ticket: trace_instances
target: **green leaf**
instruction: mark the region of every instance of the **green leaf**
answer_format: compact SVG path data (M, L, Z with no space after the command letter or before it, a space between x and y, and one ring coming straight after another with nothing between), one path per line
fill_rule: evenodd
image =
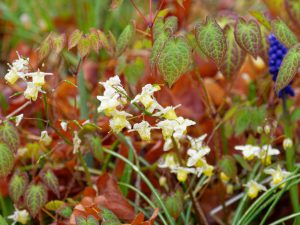
M82 36L82 37L79 41L77 46L79 53L81 57L82 58L86 56L86 55L90 53L91 45L89 37L85 36Z
M169 38L169 34L165 32L162 32L157 39L155 39L151 53L150 58L150 63L151 69L154 69L160 54L165 45L165 44Z
M98 35L100 42L104 49L109 50L110 50L110 46L108 40L106 36L101 30L97 30Z
M51 211L55 211L59 209L65 204L64 201L56 200L51 200L53 201L49 201L45 206L46 209Z
M76 225L99 225L99 224L95 217L91 215L89 215L86 220L84 217L76 217L75 222L76 220Z
M249 171L251 171L252 168L251 167L247 161L240 155L239 154L235 154L233 155L237 162L245 169Z
M271 30L271 24L264 14L262 12L258 11L250 11L250 14L258 20L263 26L269 30Z
M102 224L100 225L121 225L121 223L114 213L113 213L109 210L103 207L101 208Z
M291 120L292 122L296 122L296 121L300 120L300 107L299 107L294 110L293 111L291 114Z
M93 155L99 162L103 162L101 161L104 160L103 148L101 140L99 136L87 135L86 138L88 142L87 145L88 143L89 148L90 148Z
M70 36L68 43L68 49L70 49L76 46L79 42L82 37L83 33L80 30L76 29Z
M287 47L289 48L293 46L298 43L297 38L295 35L283 21L279 19L277 19L272 21L272 31L278 39L281 42Z
M229 177L233 179L236 177L237 173L237 168L235 159L231 156L228 155L224 156L223 157L219 162L219 166L222 172L223 172Z
M285 3L286 9L290 18L295 24L299 29L300 25L300 1L298 0L285 0Z
M56 194L57 198L58 197L60 196L59 187L59 183L58 179L55 174L54 174L52 170L49 169L41 173L41 178L43 182L52 192Z
M226 41L225 37L221 28L215 20L215 19L208 17L207 16L205 24L201 24L196 27L196 40L200 48L204 53L204 54L210 58L215 62L218 67L221 67L226 51Z
M260 29L256 21L254 20L245 21L243 18L238 18L240 19L236 22L235 29L235 38L240 47L246 51L250 54L255 58L257 57L261 47L261 34Z
M9 194L14 203L17 203L22 195L23 195L25 191L29 181L28 179L28 175L24 172L18 173L20 172L16 172L12 177L9 182Z
M173 38L167 41L158 59L158 68L161 74L163 75L164 79L168 84L170 86L184 73L187 71L191 62L191 51L189 46L184 38L179 37L177 38Z
M171 34L173 34L178 28L178 18L175 16L170 16L166 18L165 21L164 26L164 30L170 33Z
M152 27L154 39L155 41L160 35L161 34L164 32L164 21L163 17L157 17L153 25L153 29Z
M0 217L0 224L3 225L8 225L7 221L5 219L1 214Z
M50 34L45 38L47 39L43 40L39 48L38 49L38 53L40 58L43 59L47 56L48 56L48 55L50 51L50 46L51 42L50 37L51 34Z
M19 135L16 129L10 122L6 121L1 125L0 126L0 142L2 142L6 144L13 152L17 152L16 151L19 146L20 140Z
M172 194L172 195L167 197L165 201L166 207L168 210L170 214L173 218L177 219L184 208L183 201L183 195L181 191L179 190L177 190L176 193Z
M121 55L130 44L132 41L134 37L135 31L135 29L133 25L134 24L130 24L126 26L120 35L117 41L116 50L116 55L119 56Z
M269 42L268 40L269 32L265 27L261 26L260 27L262 40L261 38L261 48L258 54L259 54L259 56L263 59L266 64L268 63L268 58L269 58L268 54L269 48Z
M298 44L291 48L285 56L282 62L276 81L276 86L275 86L277 94L281 89L282 89L288 85L292 80L296 74L300 65L300 44Z
M235 121L235 131L236 135L240 135L242 133L247 129L248 129L251 121L251 116L249 109L247 108L248 107L240 109L240 110L236 116Z
M57 53L55 54L59 54L63 49L65 45L66 39L66 38L65 34L53 34L51 37L51 46L54 50Z
M227 77L231 77L233 75L237 72L238 72L242 65L244 61L245 57L245 53L239 46L236 42L234 36L234 29L232 26L226 25L224 29L224 34L226 39L227 45L227 50L225 54L224 61L220 69L223 74Z
M139 79L139 78L143 76L145 68L145 64L143 59L141 58L136 58L136 60L134 62L127 65L124 71L125 77L126 75L127 81L131 84L136 84L136 83Z
M25 204L33 218L34 217L35 217L43 206L44 206L47 201L47 192L44 186L40 184L33 184L29 186L25 193Z
M13 153L6 144L2 143L0 143L0 177L5 177L12 171L14 164L14 157Z
M58 214L65 218L70 218L70 215L71 217L73 211L71 207L69 206L64 206L59 209L57 211Z

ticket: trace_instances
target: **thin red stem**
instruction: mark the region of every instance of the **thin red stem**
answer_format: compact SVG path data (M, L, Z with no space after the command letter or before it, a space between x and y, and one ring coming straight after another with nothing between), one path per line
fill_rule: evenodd
M139 15L143 18L146 24L148 24L148 22L146 18L143 14L139 9L135 3L134 0L130 0L132 4L136 10Z

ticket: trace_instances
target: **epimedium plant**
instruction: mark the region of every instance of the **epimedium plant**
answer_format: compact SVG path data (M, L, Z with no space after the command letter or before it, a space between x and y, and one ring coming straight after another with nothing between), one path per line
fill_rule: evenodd
M59 178L48 161L54 147L50 148L52 140L47 131L42 132L37 143L27 144L25 153L20 156L20 140L17 129L12 122L19 126L22 116L16 116L19 110L3 119L0 129L0 176L5 177L11 174L9 181L9 194L16 207L16 213L10 218L25 225L30 215L24 211L19 211L18 208L26 208L32 217L41 221L46 217L57 223L58 219L52 212L64 221L74 224L121 224L120 220L128 221L134 217L128 211L120 213L117 209L109 207L109 201L114 201L104 196L109 192L96 193L109 182L117 196L115 200L120 201L131 209L132 207L124 198L131 189L155 210L149 221L144 221L144 213L138 214L130 224L153 224L158 221L163 224L190 224L191 212L196 216L191 219L192 223L209 224L201 206L196 197L203 188L218 177L226 187L228 193L233 193L236 185L238 190L245 186L245 193L236 198L240 200L233 217L229 220L231 224L250 224L261 214L263 218L260 224L265 224L271 212L285 192L289 191L294 213L272 224L276 224L287 219L299 216L298 190L299 176L292 139L291 120L287 107L288 92L284 91L296 75L300 65L300 49L297 36L282 19L267 19L262 13L252 12L252 17L206 17L204 22L199 23L190 30L179 30L179 22L177 16L169 16L167 10L158 9L154 16L152 10L152 1L149 1L150 19L145 18L132 0L133 5L146 24L145 30L139 29L134 21L125 27L117 39L112 32L106 33L93 27L87 32L76 29L70 35L51 32L42 42L38 50L40 64L53 54L59 56L72 51L78 54L79 58L76 69L77 83L67 82L79 89L80 119L88 119L94 113L96 120L83 122L78 119L71 121L62 120L59 126L48 120L44 121L67 146L71 146L74 159L72 166L84 173L84 185L88 186L80 203L69 198L70 189L62 196ZM272 161L281 151L272 147L277 123L269 123L262 127L267 108L247 105L240 111L235 121L236 133L240 134L250 129L262 138L258 145L254 139L251 143L235 147L244 156L225 154L214 167L208 163L205 157L210 151L211 134L207 139L205 134L196 138L189 136L187 128L197 123L176 114L177 105L164 107L155 99L155 92L159 92L163 84L148 84L143 87L141 92L135 96L129 93L117 75L104 82L100 82L104 89L103 94L96 97L101 102L95 113L89 111L89 105L95 105L88 97L82 65L87 58L103 49L108 56L121 64L138 34L151 43L149 49L149 62L153 76L162 76L167 85L171 88L181 76L196 68L194 53L196 52L211 59L226 79L231 80L238 72L248 57L263 60L270 65L270 72L275 82L275 91L282 99L285 134L286 172L280 163ZM158 139L163 140L163 153L156 167L166 169L175 175L186 195L182 196L181 190L170 196L165 196L157 190L144 171L141 165L152 168L140 156L129 134L136 131L145 145L152 141L153 133L157 134L161 131ZM45 111L49 107L47 97L51 91L44 78L54 74L40 71L29 72L29 60L19 56L11 65L4 79L13 86L19 78L28 85L23 95L30 105L42 95ZM124 173L118 186L113 178L106 174L112 156L123 162ZM208 96L206 100L212 118L218 118L217 128L223 123L228 123L239 109L234 107L223 115L214 109ZM102 169L98 171L88 165L83 146L88 146L94 156L100 163ZM299 14L297 1L286 1L285 5L289 14L297 18ZM14 169L15 161L22 160L27 165L31 157L32 165L29 170ZM141 181L152 191L152 199L140 190ZM288 51L279 53L280 47L271 51L274 39ZM126 156L114 151L122 143L128 150ZM108 125L102 127L97 123L98 115L108 120ZM168 191L167 178L164 176L159 178L159 184ZM107 147L104 142L112 135L116 137L115 141ZM92 189L95 175L101 175L98 181L96 191ZM247 175L239 177L238 166L243 168ZM123 1L113 1L112 5L115 9ZM132 203L140 212L146 211L137 204ZM99 137L98 132L102 129L108 132ZM271 177L271 188L265 188ZM190 199L183 206L182 199ZM125 71L119 65L118 72ZM71 136L66 134L67 129L71 131ZM133 177L137 184L132 186ZM292 26L299 26L296 20ZM183 7L184 1L178 1ZM26 154L30 155L25 162ZM197 75L201 83L202 77ZM257 199L250 203L249 199Z

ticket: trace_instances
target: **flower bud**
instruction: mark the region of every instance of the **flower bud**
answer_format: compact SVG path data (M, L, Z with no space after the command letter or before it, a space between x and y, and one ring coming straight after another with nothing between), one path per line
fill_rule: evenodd
M283 142L283 146L284 150L288 150L287 149L292 147L293 145L293 141L289 138L285 138Z
M270 125L265 125L264 127L264 131L267 135L268 134L271 132L271 128Z

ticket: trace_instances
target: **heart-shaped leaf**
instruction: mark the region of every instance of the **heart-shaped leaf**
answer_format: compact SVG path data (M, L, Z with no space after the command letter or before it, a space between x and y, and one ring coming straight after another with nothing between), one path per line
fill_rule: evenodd
M51 42L50 37L51 33L45 38L47 39L43 40L39 48L38 49L38 53L40 58L43 59L49 54L50 50L50 46Z
M5 121L1 126L0 124L0 141L4 143L15 153L19 145L20 139L19 140L19 135L15 127L9 122Z
M88 37L90 40L90 45L93 50L97 53L99 50L101 46L100 38L99 37L98 33L95 29L91 29L90 34L89 32Z
M231 25L227 25L224 29L224 34L226 38L227 46L227 50L224 59L224 61L220 69L223 74L227 77L229 77L233 75L237 72L238 72L242 65L244 61L245 57L245 53L239 46L236 42L234 36L234 29Z
M90 40L88 36L82 36L78 43L77 47L80 55L81 57L82 58L86 56L90 52L91 46Z
M25 193L25 204L33 218L34 217L35 217L43 206L44 206L47 201L48 195L47 197L47 192L44 186L40 184L34 184L29 186Z
M49 201L45 206L46 209L51 211L55 211L61 208L65 203L64 201L56 200L51 200L53 201Z
M169 34L165 32L164 32L159 35L159 36L154 42L150 57L150 63L151 69L154 69L155 65L160 54L165 45L165 44L169 38Z
M204 53L204 54L210 58L215 62L218 67L221 67L224 56L226 52L226 40L223 31L216 21L212 18L211 17L207 17L205 23L201 24L196 27L196 40L200 48Z
M70 49L76 46L79 42L83 34L80 30L76 29L77 30L73 31L74 32L70 35L68 43L68 49Z
M154 39L157 39L160 35L160 34L164 32L164 21L163 17L157 17L153 25L153 29L152 27Z
M10 173L13 168L14 164L14 157L13 153L6 144L2 143L0 143L0 177L5 177Z
M175 16L169 16L171 17L167 17L165 20L164 26L164 30L170 33L171 34L173 34L178 28L178 18Z
M135 33L135 29L133 24L130 24L126 26L120 35L117 41L116 50L116 55L119 56L122 54L129 45L131 42L133 38Z
M55 174L54 174L52 170L48 169L48 170L41 173L41 178L44 183L52 192L56 194L57 198L58 197L60 196L59 187L59 183L58 179Z
M26 173L24 172L18 173L17 171L12 177L9 182L9 194L13 201L16 203L18 202L20 198L24 193L28 184L28 177Z
M286 9L290 18L295 24L299 29L300 25L300 1L298 0L285 0L285 3Z
M63 49L65 45L66 39L66 38L65 34L56 34L52 33L54 34L51 37L51 46L54 50L57 53L55 54L59 54Z
M300 64L300 44L297 44L288 51L282 62L276 81L276 91L277 93L289 84L292 80L296 74L299 68Z
M257 57L261 47L261 34L259 26L255 20L252 20L246 21L242 18L238 18L240 19L236 22L235 29L235 38L237 42L240 46L243 49L254 57L256 58Z
M161 74L163 75L164 79L168 84L170 86L184 73L188 70L191 60L191 51L189 46L184 38L179 37L177 38L173 38L169 40L168 40L160 54L159 58L158 59L158 68Z
M102 225L121 225L120 221L119 220L115 214L109 210L103 207L101 209Z
M86 220L84 217L76 217L76 225L99 225L98 221L93 216L89 215Z
M295 35L283 21L279 19L277 19L272 21L272 30L275 35L279 41L289 48L293 46L298 43L297 38Z

